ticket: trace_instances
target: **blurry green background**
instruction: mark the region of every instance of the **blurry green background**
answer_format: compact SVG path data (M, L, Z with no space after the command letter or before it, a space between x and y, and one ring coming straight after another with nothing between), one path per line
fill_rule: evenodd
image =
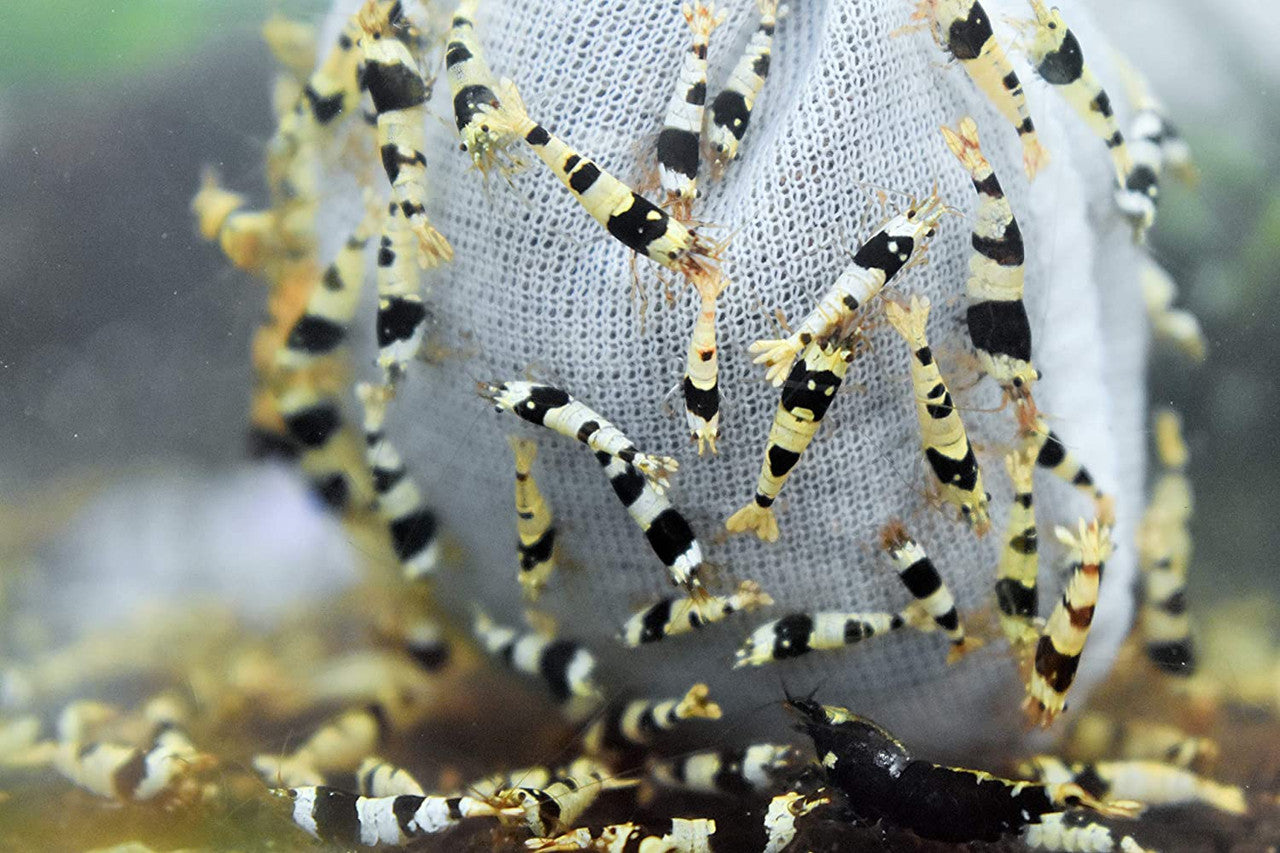
M63 475L179 465L199 471L220 471L242 460L250 333L264 310L261 285L229 270L216 248L199 241L187 208L203 165L218 166L227 184L262 202L261 151L272 127L268 101L273 67L257 31L271 10L318 22L328 3L170 0L79 1L48 4L5 2L0 43L0 412L0 492L11 506ZM1198 504L1193 589L1199 601L1253 590L1277 596L1280 532L1274 507L1280 492L1276 373L1280 365L1276 312L1280 243L1280 114L1274 94L1276 71L1237 49L1233 26L1197 30L1197 66L1179 49L1165 50L1140 5L1117 18L1115 40L1135 39L1135 61L1149 73L1193 147L1203 179L1194 191L1167 181L1151 251L1182 285L1181 303L1199 315L1211 342L1208 364L1193 367L1163 345L1154 349L1149 394L1153 404L1173 404L1186 418ZM1179 10L1193 26L1204 10L1248 6L1185 1L1160 7ZM1214 62L1211 99L1188 84Z

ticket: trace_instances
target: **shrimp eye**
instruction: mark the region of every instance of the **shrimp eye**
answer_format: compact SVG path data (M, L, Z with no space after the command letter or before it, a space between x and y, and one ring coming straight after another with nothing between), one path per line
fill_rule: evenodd
M915 217L917 211L914 209L909 209L906 214L906 217L909 221Z
M1021 388L1023 384L1023 379L1020 377L1014 377L1013 382L1014 387Z
M926 233L926 238L932 238L936 233L936 229L930 228Z
M1047 26L1048 26L1048 28L1052 30L1057 28L1057 26L1055 22L1049 22Z

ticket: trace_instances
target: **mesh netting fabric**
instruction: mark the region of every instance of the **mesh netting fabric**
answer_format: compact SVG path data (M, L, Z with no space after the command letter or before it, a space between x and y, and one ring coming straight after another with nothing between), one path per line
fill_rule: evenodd
M477 599L496 617L519 622L511 459L504 435L534 434L542 448L533 472L559 519L568 567L558 572L538 606L558 618L561 632L593 647L607 690L675 696L702 679L733 722L730 740L781 732L779 682L876 718L913 744L957 754L1018 736L1021 686L1013 658L1001 640L947 668L942 636L905 632L841 652L822 653L756 670L730 670L734 650L755 625L794 610L896 610L908 599L874 536L890 517L901 517L935 560L968 615L993 606L992 583L1011 490L1001 462L1013 439L1013 418L990 379L979 379L963 320L971 219L946 216L929 252L931 263L903 274L894 290L931 298L930 337L986 470L994 527L983 541L928 502L905 345L886 324L879 327L779 500L780 542L723 536L723 519L751 498L778 395L745 352L750 341L774 335L773 309L802 317L848 262L855 245L886 215L869 183L923 196L936 181L946 202L970 215L977 204L971 184L944 144L937 127L971 113L1021 225L1028 251L1026 300L1041 371L1036 401L1058 433L1117 502L1116 543L1073 702L1108 665L1130 620L1134 522L1141 509L1146 335L1129 228L1111 206L1112 168L1104 146L1011 50L1052 163L1029 185L1015 134L925 31L891 38L912 12L906 0L794 0L777 28L771 72L737 160L718 184L703 176L696 216L733 237L723 267L733 281L719 301L720 384L725 396L720 456L698 458L689 446L677 385L697 306L693 290L664 305L648 260L637 261L651 301L642 327L631 297L631 256L601 230L537 160L509 186L497 178L486 187L458 147L442 71L428 125L434 223L457 250L454 263L427 276L437 321L430 334L449 354L412 372L387 423L466 555L464 569L445 570L437 589L462 619ZM652 144L690 37L675 0L563 3L511 0L480 5L478 34L494 73L515 79L534 118L632 186L656 183ZM529 376L562 386L624 429L641 449L680 457L671 500L688 515L714 565L712 587L726 593L739 579L756 579L777 600L774 607L635 651L622 648L613 635L633 609L671 591L664 571L584 447L488 409L474 382ZM1091 513L1084 496L1038 470L1042 613L1051 608L1062 579L1050 527ZM718 91L756 22L755 3L733 0L710 46L710 92ZM1103 80L1112 80L1105 45L1079 2L1060 4ZM1005 16L1029 16L1023 3L985 0L1006 48L1014 36ZM1128 113L1119 84L1110 87L1123 126Z

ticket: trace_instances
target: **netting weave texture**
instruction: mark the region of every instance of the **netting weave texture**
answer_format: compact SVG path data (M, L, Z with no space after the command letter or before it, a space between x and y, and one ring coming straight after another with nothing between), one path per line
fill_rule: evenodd
M730 671L734 649L756 624L796 609L895 610L908 600L874 534L890 517L902 517L950 582L965 613L993 606L992 582L1011 491L1000 460L1013 438L1013 419L990 379L980 380L963 321L970 219L947 216L930 250L931 263L898 279L896 292L930 297L930 338L984 465L995 527L983 541L928 503L905 345L886 325L872 332L873 350L856 362L817 439L798 465L777 506L782 538L770 546L749 535L723 539L723 521L752 495L778 395L745 353L751 340L775 336L774 308L798 320L846 265L857 242L886 215L869 183L923 196L936 181L946 202L968 215L977 203L967 176L944 146L938 127L972 113L1028 244L1026 299L1041 371L1038 406L1118 505L1117 545L1074 699L1108 663L1128 625L1134 558L1131 540L1142 492L1146 335L1128 227L1111 208L1111 167L1105 148L1012 51L1052 164L1029 185L1015 134L925 32L890 37L912 11L906 0L795 0L777 28L771 72L738 159L716 185L703 174L697 216L734 236L724 267L733 282L720 300L721 385L725 398L720 456L698 458L689 446L677 385L697 305L691 288L673 307L654 297L642 328L632 301L630 253L602 232L539 161L513 181L484 184L458 148L441 67L427 147L435 197L430 217L457 249L454 263L429 276L438 322L430 334L452 354L412 373L387 424L467 554L466 569L443 576L438 588L461 616L477 598L496 616L519 622L509 433L536 434L542 448L534 471L560 522L569 567L556 576L539 606L596 651L607 688L673 696L702 679L738 726L735 739L781 729L777 710L748 713L781 694L779 674L793 691L823 685L818 698L871 715L914 744L959 751L1011 736L1021 687L1011 655L1000 641L948 669L942 637L906 633L760 670ZM517 81L532 117L632 186L657 183L651 148L690 37L675 0L506 1L481 4L477 27L491 68ZM681 458L671 498L689 516L718 572L712 587L725 593L738 579L758 579L777 606L633 652L613 637L633 609L670 590L664 572L585 448L487 409L474 382L531 376L562 386L623 428L642 449ZM1091 513L1087 500L1045 472L1036 472L1043 613L1061 585L1050 527ZM727 23L712 36L710 90L714 97L756 22L754 3L730 0ZM1102 79L1110 79L1106 46L1080 3L1061 4ZM1006 48L1014 35L1004 17L1030 14L1020 3L985 0ZM641 277L656 298L652 264L640 259ZM1111 89L1123 125L1127 112L1118 84Z

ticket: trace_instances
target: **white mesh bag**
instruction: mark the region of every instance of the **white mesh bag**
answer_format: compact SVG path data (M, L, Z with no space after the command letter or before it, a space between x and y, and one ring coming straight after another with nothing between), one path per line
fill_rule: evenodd
M631 254L602 231L537 159L510 187L494 179L487 189L458 146L442 72L428 125L434 223L456 247L455 262L428 277L437 323L431 335L452 354L412 371L387 425L466 554L465 569L447 569L437 588L463 620L477 599L497 618L519 623L511 459L504 435L535 434L542 448L534 472L559 521L568 567L559 571L538 605L597 653L606 689L667 697L703 679L727 712L726 739L782 735L781 684L874 717L914 745L950 755L998 745L1023 731L1017 719L1022 689L1013 658L1001 640L947 668L942 636L908 632L757 669L731 670L734 650L755 625L794 610L897 610L908 598L874 539L888 519L901 516L949 581L965 614L995 606L991 588L1011 490L1000 459L1012 441L1013 420L991 379L979 379L962 317L974 190L937 130L971 113L1016 214L1027 244L1027 302L1042 379L1035 397L1051 424L1117 502L1116 553L1107 566L1101 603L1072 702L1105 670L1130 622L1134 523L1141 510L1146 333L1129 228L1111 206L1112 168L1105 148L1012 50L1051 164L1029 185L1015 133L924 31L891 38L912 12L907 0L795 0L777 28L770 75L736 161L720 183L710 183L704 167L696 216L734 235L723 264L733 283L719 300L720 385L725 396L720 456L697 458L689 444L680 399L667 393L678 383L697 305L691 288L671 307L654 298L642 329L631 299ZM749 534L724 540L723 520L751 498L778 395L745 352L750 341L774 336L773 309L799 319L838 275L861 237L885 216L869 183L923 196L933 184L965 217L946 217L929 251L931 263L899 277L895 290L931 298L930 337L986 471L994 530L983 541L928 503L905 345L887 325L879 327L778 501L781 541L766 545ZM690 38L676 0L482 3L478 34L494 73L517 81L532 117L633 187L655 174L651 148ZM714 565L713 590L726 593L740 579L758 580L776 606L634 651L621 647L614 635L632 610L670 591L665 570L615 497L592 454L576 443L491 410L476 394L476 380L524 379L529 374L565 388L620 426L643 449L681 458L670 497L690 519ZM1062 583L1051 528L1091 513L1088 500L1046 472L1035 473L1041 539L1041 612L1047 614ZM718 91L756 23L754 2L726 0L728 18L710 43L710 98ZM1107 48L1080 3L1061 4L1101 79L1113 82ZM1005 17L1030 15L1022 3L984 0L1006 48L1014 35ZM1109 87L1123 126L1127 113L1118 81ZM640 259L641 278L656 295L651 263Z

